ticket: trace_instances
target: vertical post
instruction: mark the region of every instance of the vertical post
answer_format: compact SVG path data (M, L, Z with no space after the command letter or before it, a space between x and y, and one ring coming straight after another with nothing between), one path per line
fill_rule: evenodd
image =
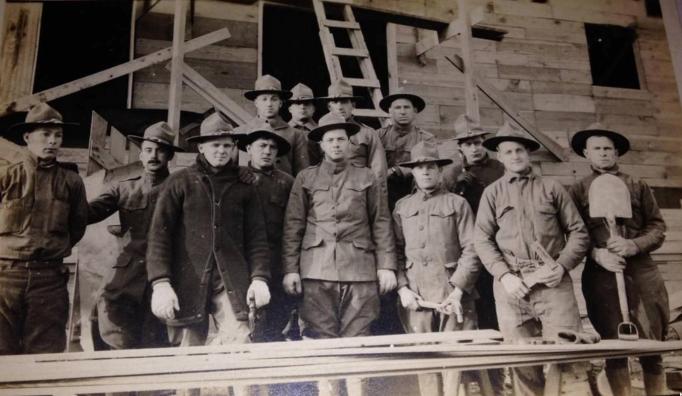
M137 8L134 1L131 4L130 34L129 47L129 60L133 60L135 57L136 31ZM132 101L133 97L134 81L134 73L128 73L127 109L131 109L133 104ZM0 0L1 2L5 0Z
M396 24L388 22L386 27L387 47L387 60L389 80L389 93L396 92L399 86L398 64L397 57L397 28Z
M3 36L5 29L5 25L4 20L5 12L6 0L0 0L0 52L4 46L3 43Z
M477 87L474 81L474 77L473 58L471 46L471 23L467 4L467 0L458 0L458 18L461 24L462 28L460 39L464 71L464 91L467 116L475 123L480 123L479 105L477 91Z
M172 129L179 130L180 124L180 117L182 98L182 69L184 54L184 41L188 2L185 0L175 0L174 22L173 33L172 53L170 83L168 113L168 123ZM175 143L178 144L179 134L175 138Z
M677 83L678 93L679 97L682 98L682 48L680 48L680 40L682 40L682 0L674 1L662 1L660 2L668 45L669 47Z

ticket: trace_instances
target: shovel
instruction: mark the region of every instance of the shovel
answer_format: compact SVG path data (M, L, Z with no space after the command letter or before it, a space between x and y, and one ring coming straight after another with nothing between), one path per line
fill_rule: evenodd
M630 197L630 193L626 185L622 180L615 176L610 174L603 174L594 179L589 189L588 195L589 203L589 215L593 218L605 218L611 238L612 237L621 235L616 224L616 218L632 218L632 211ZM637 327L630 320L623 271L619 271L615 273L619 299L619 303L623 321L618 326L618 338L622 340L638 340L639 338Z

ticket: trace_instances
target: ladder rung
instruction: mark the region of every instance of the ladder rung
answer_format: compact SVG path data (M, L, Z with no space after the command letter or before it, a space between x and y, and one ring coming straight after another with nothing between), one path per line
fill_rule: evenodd
M336 28L355 29L359 31L360 27L359 23L355 22L344 21L338 20L332 20L326 19L321 22L326 26L332 28Z
M373 109L354 109L353 111L353 115L360 117L365 117L386 118L390 116L386 113L382 111Z
M324 3L332 3L348 5L353 5L353 0L320 0Z
M359 57L368 58L369 54L368 50L363 49L335 47L331 49L331 55L342 56Z
M349 78L345 77L344 78L344 79L349 85L354 86L361 87L376 88L380 88L381 86L379 81L374 79Z

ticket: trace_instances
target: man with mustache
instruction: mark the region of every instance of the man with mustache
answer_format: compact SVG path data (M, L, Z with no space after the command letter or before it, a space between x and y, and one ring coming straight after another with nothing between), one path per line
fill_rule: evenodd
M237 141L244 136L232 133L232 127L217 114L213 113L202 122L199 136L189 138L187 142L197 142L199 152L195 164L174 173L168 178L159 196L150 228L147 255L147 274L153 288L151 304L152 312L169 325L169 335L173 344L182 346L203 345L207 340L208 314L212 315L218 332L212 342L216 344L242 343L249 341L248 313L250 300L259 308L269 303L270 297L267 282L270 276L270 258L262 206L255 186L244 183L239 178Z
M158 122L146 128L143 136L130 135L127 139L140 144L139 158L143 168L142 174L119 181L108 186L103 193L89 203L88 224L98 223L118 211L121 224L121 236L125 235L128 242L119 256L109 277L105 282L104 290L97 304L97 313L100 336L111 349L121 349L168 346L168 341L165 327L152 313L150 308L151 288L147 281L145 258L147 246L147 236L155 205L162 185L169 175L168 164L176 151L185 151L173 144L175 133L166 122Z
M0 167L0 355L63 352L66 346L66 326L69 309L67 283L69 276L68 269L63 264L63 258L71 255L71 248L83 237L87 223L87 203L84 185L75 164L57 162L57 156L63 141L63 131L78 124L64 122L60 113L44 102L30 108L23 123L14 125L3 135L9 139L25 141L27 150L21 162Z
M283 120L279 113L285 101L292 96L291 92L283 90L278 79L270 75L265 75L258 78L255 83L255 89L245 92L244 96L253 102L258 114L249 122L236 128L234 133L246 134L252 131L262 129L271 129L290 144L291 149L287 155L279 157L276 161L277 168L293 176L310 165L308 154L308 143L304 132L291 126Z
M308 149L309 161L311 165L318 164L322 159L323 155L317 142L311 141L306 137L308 133L318 126L313 117L316 110L315 104L319 99L314 97L313 89L302 83L298 83L291 89L292 97L287 100L288 110L291 115L289 125L302 131L305 135L308 142Z
M360 130L359 126L329 112L320 119L319 126L308 134L310 140L319 141L326 158L319 164L306 169L297 176L293 186L286 212L283 244L284 276L283 284L286 292L292 295L302 295L299 313L305 324L305 335L312 338L332 338L370 335L370 325L379 315L379 293L384 294L395 288L396 282L395 273L396 267L395 248L386 198L381 183L368 168L349 160L350 138Z
M541 147L537 142L524 136L507 121L494 136L483 141L483 146L498 153L498 158L505 166L505 175L485 188L476 218L475 245L480 260L494 279L493 287L500 329L506 341L521 342L526 338L541 336L551 339L557 338L560 331L581 331L581 323L571 278L568 272L581 262L590 245L585 225L569 194L557 181L533 174L529 153ZM542 395L544 391L544 378L541 366L514 368L514 390L516 395ZM545 261L534 246L539 245L551 257ZM535 276L535 285L529 288L530 281Z

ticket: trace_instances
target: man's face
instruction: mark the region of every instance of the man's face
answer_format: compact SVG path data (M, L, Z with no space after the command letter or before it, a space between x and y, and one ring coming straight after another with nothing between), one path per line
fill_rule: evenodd
M238 150L235 142L232 137L224 137L207 141L198 145L199 152L204 155L204 156L210 165L217 168L223 167L231 163L236 163L237 161Z
M169 160L172 158L172 152L169 148L154 142L143 140L141 146L141 150L139 156L139 158L146 172L155 173L167 169Z
M311 119L315 111L315 107L313 103L309 102L304 102L302 103L294 103L290 104L288 109L291 115L293 120L297 121L306 122Z
M247 151L250 155L252 166L257 169L273 169L278 152L278 147L276 143L273 139L258 139L251 144L247 146Z
M275 94L259 94L254 101L254 104L257 110L258 116L262 118L272 118L278 115L280 109L282 105L282 101L279 95Z
M435 163L431 162L417 165L412 170L412 175L413 175L417 185L420 189L429 191L435 189L438 184L440 180L441 174L441 168Z
M339 100L332 100L328 102L328 108L329 112L333 114L344 118L345 121L351 118L354 107L354 103L349 99L341 99Z
M590 160L593 166L599 169L607 169L612 167L616 164L618 157L618 153L612 140L604 136L592 136L587 139L585 149L582 151L586 158Z
M33 154L40 159L47 160L52 160L57 157L59 149L63 142L63 130L59 127L40 127L23 134L23 138L27 145L27 149Z
M321 149L325 154L326 158L334 162L338 162L344 160L347 156L349 146L350 142L346 132L342 129L329 130L324 134L320 144Z
M460 141L459 146L462 153L466 159L467 163L472 164L478 163L485 158L486 151L483 145L482 146L483 138L480 136L479 136Z
M504 141L498 145L498 158L504 165L506 170L517 173L522 173L529 169L530 165L530 159L528 149L523 144L512 141Z
M402 126L407 126L411 125L414 121L417 114L416 110L411 101L400 98L402 99L397 99L392 102L389 108L389 113L396 124Z

